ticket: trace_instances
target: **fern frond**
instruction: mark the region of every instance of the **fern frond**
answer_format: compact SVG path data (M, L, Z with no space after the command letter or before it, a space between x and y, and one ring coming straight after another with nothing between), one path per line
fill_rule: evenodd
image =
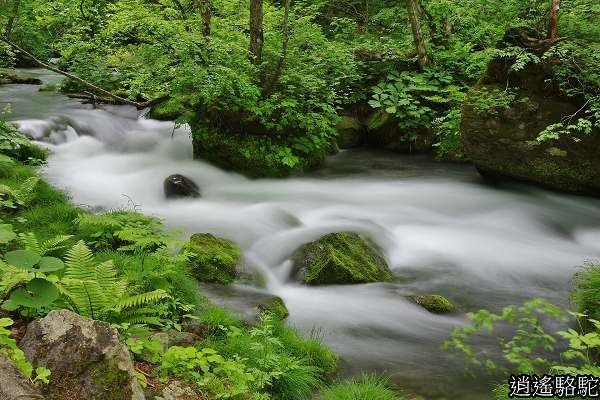
M93 263L93 256L90 250L83 241L79 241L66 253L65 262L66 267L65 272L65 277L78 280L87 281L94 281L96 277L95 270L92 265Z
M23 205L28 205L31 201L35 195L35 189L39 181L39 177L30 177L23 182L20 186L18 190L18 197L16 198L17 202Z
M19 234L19 238L21 242L25 248L26 249L33 251L39 254L41 254L41 247L39 242L33 232L29 232L27 233L23 233Z
M59 235L55 237L47 240L43 242L39 245L40 250L40 254L45 255L52 252L66 248L67 246L65 243L73 237L73 235Z
M126 297L121 299L116 303L115 307L118 311L126 309L137 308L147 305L156 303L166 298L170 297L163 289L158 289L153 291L131 296Z

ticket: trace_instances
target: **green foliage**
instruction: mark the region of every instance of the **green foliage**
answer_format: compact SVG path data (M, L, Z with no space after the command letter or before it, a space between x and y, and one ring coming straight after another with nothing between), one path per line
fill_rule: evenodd
M28 207L31 203L35 194L35 189L40 179L36 177L30 177L23 182L17 187L9 185L0 184L0 209L16 209Z
M3 154L13 158L21 162L31 165L38 165L42 163L46 160L47 154L46 150L43 149L32 143L31 140L19 133L14 126L4 121L0 120L0 154Z
M491 333L500 322L514 325L516 333L510 338L499 337L499 344L505 360L509 363L513 371L519 371L520 373L531 374L546 370L551 366L551 362L544 358L542 354L553 349L556 343L556 338L547 332L542 323L541 317L546 317L558 319L565 317L560 309L544 300L540 299L532 299L520 306L507 306L498 315L486 310L466 314L470 321L470 325L453 329L452 338L442 346L446 349L454 349L462 353L467 360L476 367L493 371L504 368L486 356L485 351L476 352L468 342L471 337L481 330Z
M8 328L15 322L9 318L0 318L0 352L4 353L13 361L26 378L30 379L33 383L38 382L46 384L49 384L50 371L43 367L37 367L34 372L33 366L28 362L22 350L18 347L15 339L11 338L11 332ZM35 371L35 377L32 375Z
M459 104L464 97L463 88L453 83L453 77L447 73L431 70L418 73L403 72L389 74L384 81L373 87L373 95L368 104L373 108L383 110L387 113L395 116L402 131L406 131L405 140L411 140L415 139L418 131L428 128L436 118L443 114L450 107Z
M452 108L446 115L436 118L433 122L434 131L440 140L434 145L437 149L437 155L439 159L455 161L466 161L466 156L462 144L460 129L462 114L461 110L458 108Z
M153 251L165 245L167 238L163 231L160 221L135 212L121 211L116 211L104 214L81 214L77 220L79 227L79 234L94 250L108 250L112 249L127 252L134 252L138 251L147 252Z
M587 314L593 319L600 319L600 291L597 289L600 288L600 265L594 264L589 264L581 271L575 275L573 289L572 297L579 313Z
M396 393L389 387L388 383L385 379L372 375L365 375L360 380L354 379L340 383L325 390L321 393L321 398L325 400L402 400L406 398Z
M156 315L158 311L150 306L163 300L169 296L164 290L158 289L151 292L132 294L127 293L127 282L118 276L111 260L94 266L92 253L81 240L67 252L65 264L66 268L64 276L60 283L62 289L67 297L72 308L79 314L93 318L119 323L135 323L160 325L160 320Z
M517 100L518 95L514 90L510 89L503 90L499 89L490 89L485 87L475 89L470 92L466 100L467 103L478 113L482 115L500 115L505 110L509 109Z

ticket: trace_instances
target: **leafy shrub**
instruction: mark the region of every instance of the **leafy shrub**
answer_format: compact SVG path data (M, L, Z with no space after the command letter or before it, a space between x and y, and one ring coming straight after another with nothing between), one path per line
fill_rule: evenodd
M0 120L0 153L6 155L24 163L31 165L38 165L44 162L47 157L47 151L32 143L30 139L19 133L14 126L4 121Z
M371 107L382 110L395 116L400 127L407 132L404 139L411 140L415 139L418 132L428 129L434 120L451 107L460 103L464 97L461 86L453 83L453 77L447 73L431 70L413 73L407 71L389 74L384 81L373 87L373 95L369 103Z

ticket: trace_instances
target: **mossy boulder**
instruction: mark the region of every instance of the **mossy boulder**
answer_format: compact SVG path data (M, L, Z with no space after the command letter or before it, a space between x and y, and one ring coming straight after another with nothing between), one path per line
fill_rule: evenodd
M235 243L227 239L216 237L207 233L201 233L199 234L194 234L184 246L182 250L189 253L188 262L194 277L202 282L214 282L224 284L228 284L234 281L237 274L236 269L241 260L242 255L240 250Z
M377 246L368 239L356 233L350 232L339 232L326 235L315 241L302 246L293 256L295 272L299 280L308 285L333 284L345 284L379 282L388 282L392 280L392 274L383 256Z
M0 85L5 84L23 84L42 85L43 83L40 79L21 71L14 70L8 69L0 69Z
M504 58L491 61L485 75L469 94L462 108L461 134L466 154L484 178L492 182L515 180L531 183L561 191L600 196L600 130L596 127L590 134L578 136L576 141L567 134L556 140L539 141L537 136L549 126L560 122L566 117L579 113L586 100L566 97L560 92L558 83L554 79L555 61L549 59L536 64L530 63L516 72L512 67L514 60ZM505 93L512 93L507 102Z
M428 311L432 313L441 314L446 313L450 313L455 311L455 306L446 298L440 295L420 294L409 296L408 297L409 300L422 307Z
M365 137L366 143L373 147L380 148L401 153L425 153L431 151L433 145L437 139L434 133L429 130L420 130L413 132L404 131L400 128L396 117L384 111L380 110L372 113L366 118L366 126L367 132ZM414 139L408 139L412 136Z
M42 388L43 394L47 400L79 399L102 400L144 400L145 396L138 382L131 357L127 348L119 339L118 332L107 323L89 319L69 311L52 311L45 317L30 323L20 345L27 359L35 367L43 366L51 370L50 383Z
M281 298L277 296L272 297L267 299L261 303L257 306L260 313L264 313L272 315L277 318L282 320L289 316L289 312L284 302Z
M360 146L362 142L364 134L364 127L359 119L351 116L343 115L337 125L337 143L340 149L348 149Z
M323 165L326 156L337 152L337 146L333 140L309 151L300 151L303 147L302 134L280 135L269 131L259 126L254 126L249 121L247 125L237 127L235 131L231 131L226 128L221 130L192 122L191 126L194 158L204 160L224 169L238 172L252 178L269 177L286 177L299 174ZM222 116L218 119L227 119L227 116ZM240 129L244 134L234 132Z

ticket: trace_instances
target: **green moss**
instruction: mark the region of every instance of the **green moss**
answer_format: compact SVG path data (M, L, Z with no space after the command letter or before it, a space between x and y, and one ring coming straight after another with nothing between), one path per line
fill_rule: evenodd
M392 280L392 275L386 262L375 245L358 234L349 232L340 232L326 235L314 242L302 246L294 256L296 269L301 273L302 282L310 285L327 284L343 284L377 282L383 281L388 282Z
M440 295L419 294L417 295L409 296L409 299L418 305L430 312L438 314L449 313L455 311L455 306L446 298Z
M216 237L207 233L202 234L194 234L182 250L190 253L189 263L193 276L200 281L205 282L215 282L225 284L232 283L236 276L236 268L241 259L241 253L238 247L232 242L226 239Z
M258 305L259 310L263 313L268 313L279 319L284 319L290 314L284 302L280 297L275 296Z
M324 161L326 156L332 147L329 143L325 143L320 147L314 147L305 152L297 149L306 147L306 144L296 143L293 138L280 138L276 136L258 135L243 135L229 134L192 124L194 156L212 163L222 168L236 171L251 177L285 177L298 174L321 165Z

